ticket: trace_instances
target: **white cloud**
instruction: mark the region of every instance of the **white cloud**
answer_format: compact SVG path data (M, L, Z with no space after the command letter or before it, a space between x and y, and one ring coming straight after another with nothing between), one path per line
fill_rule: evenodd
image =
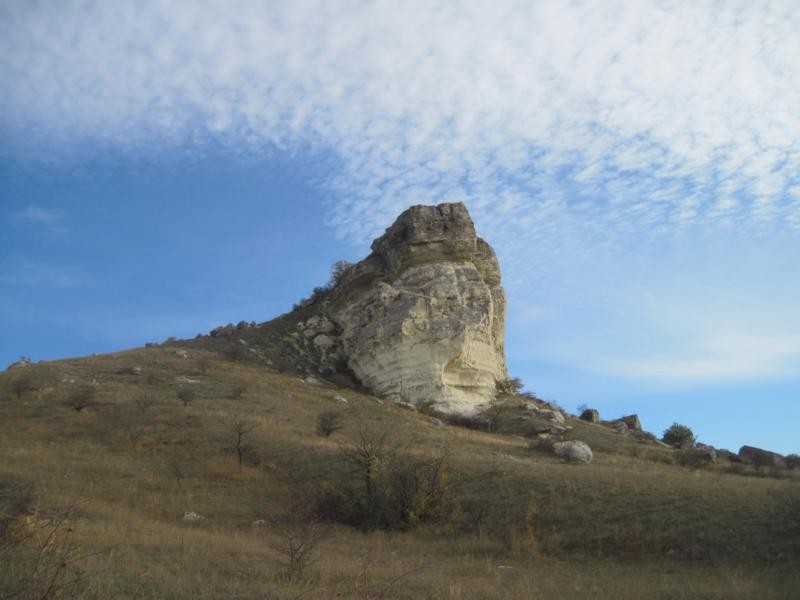
M57 228L62 217L62 212L31 205L22 210L15 213L14 215L17 219L46 226L52 228Z
M637 262L641 246L658 237L733 235L737 243L800 228L798 196L800 153L800 12L791 0L767 3L698 1L518 2L259 2L222 0L199 3L154 1L86 3L70 0L6 3L0 15L0 136L12 153L30 158L67 160L93 147L155 158L164 153L197 153L221 146L248 157L280 152L322 164L321 184L330 192L327 220L342 237L359 244L370 240L408 203L466 200L482 234L497 247L510 291L539 307L557 303L557 290L592 296L595 305L608 280L576 287L566 277L593 277L589 266L611 261ZM697 347L696 360L735 365L737 357ZM781 362L783 354L775 350L762 372Z
M629 220L662 218L666 212L674 224L716 217L708 202L698 200L690 210L680 201L684 194L707 198L721 178L756 204L765 198L775 219L786 219L782 190L796 182L800 148L800 72L794 67L800 51L800 16L791 2L759 3L556 2L380 3L130 2L88 4L62 1L12 5L2 16L3 128L19 151L68 153L85 140L145 153L214 139L241 153L301 147L333 152L341 161L329 184L354 199L331 208L342 233L363 240L381 229L396 205L415 199L433 201L458 196L474 202L505 187L525 197L514 213L536 211L536 195L552 192L566 167L574 173L572 194L588 193L617 179L634 178L625 194L644 204L624 216ZM683 181L671 198L678 203L649 214L649 191L671 185L677 179ZM362 200L378 209L364 222ZM765 210L741 206L755 218L762 218Z

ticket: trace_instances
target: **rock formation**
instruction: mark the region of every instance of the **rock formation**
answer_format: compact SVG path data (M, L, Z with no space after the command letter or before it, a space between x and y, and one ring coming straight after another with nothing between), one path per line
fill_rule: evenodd
M363 385L379 395L394 401L415 405L430 404L444 412L471 414L495 397L497 383L508 378L504 355L505 295L500 283L500 271L493 249L478 236L466 207L460 203L432 206L414 206L403 212L384 234L372 243L372 254L345 270L317 313L299 326L297 339L305 340L324 365L344 361Z

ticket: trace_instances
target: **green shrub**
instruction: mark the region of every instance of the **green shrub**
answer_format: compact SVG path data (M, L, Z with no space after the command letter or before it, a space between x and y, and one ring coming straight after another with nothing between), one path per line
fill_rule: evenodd
M676 448L688 448L693 446L695 442L695 435L689 427L678 423L673 423L669 428L664 431L662 441Z
M800 468L800 455L794 453L786 456L785 461L786 465L788 469L796 469Z

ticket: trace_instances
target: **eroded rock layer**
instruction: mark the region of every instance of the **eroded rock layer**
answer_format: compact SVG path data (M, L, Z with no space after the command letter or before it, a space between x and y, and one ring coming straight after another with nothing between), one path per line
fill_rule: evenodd
M375 393L393 400L418 405L428 402L443 411L470 414L495 397L497 382L507 378L504 354L505 300L496 256L490 246L476 235L473 223L464 204L456 203L433 206L414 206L401 214L393 225L372 244L372 252L367 258L348 269L333 291L323 311L338 335L324 334L329 353L345 360L358 379Z

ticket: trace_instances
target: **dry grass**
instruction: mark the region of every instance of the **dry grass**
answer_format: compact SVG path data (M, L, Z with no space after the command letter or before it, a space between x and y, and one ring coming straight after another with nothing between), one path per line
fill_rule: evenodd
M591 466L569 466L546 454L529 451L523 438L434 425L425 417L353 391L300 382L296 377L191 347L185 360L167 346L38 365L25 370L35 384L17 397L13 384L17 372L0 373L0 477L32 482L45 513L72 496L86 499L74 521L74 534L87 558L78 565L85 574L80 597L305 598L729 598L789 598L800 585L797 567L800 554L800 490L796 479L744 477L715 469L692 470L670 463L671 451L638 443L588 424L574 423L573 437L590 442L597 456ZM278 533L268 523L286 516L293 494L337 473L342 446L353 440L364 422L391 432L396 453L430 457L447 448L457 508L446 522L424 525L409 533L361 532L337 525L314 552L302 578L282 578ZM248 420L250 449L241 467L230 443L230 415ZM336 409L344 427L328 438L316 434L319 413ZM77 411L66 403L73 390L93 386L92 404ZM192 403L183 405L178 390L192 386ZM193 523L181 520L187 510L205 517ZM336 393L348 398L346 406L331 399ZM232 399L235 386L246 390Z

